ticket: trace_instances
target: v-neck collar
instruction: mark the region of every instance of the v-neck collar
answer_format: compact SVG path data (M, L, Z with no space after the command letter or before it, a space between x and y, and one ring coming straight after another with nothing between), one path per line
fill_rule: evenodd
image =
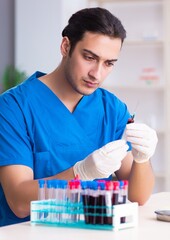
M87 96L82 96L82 97L78 103L77 104L73 112L71 112L61 100L48 86L49 85L47 85L40 80L38 78L45 75L45 73L40 72L36 72L35 75L36 76L35 80L37 83L37 85L41 85L45 90L45 87L48 93L48 95L51 95L51 97L56 98L57 101L61 103L59 104L64 106L62 107L66 109L66 112L67 110L70 114L74 115L77 110L78 108L79 110L79 105L80 107L83 102L85 98L86 99Z

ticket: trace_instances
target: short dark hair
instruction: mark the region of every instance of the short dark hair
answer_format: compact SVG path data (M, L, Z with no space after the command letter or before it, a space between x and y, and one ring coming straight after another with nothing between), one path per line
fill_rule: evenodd
M69 38L71 45L70 54L70 56L77 42L81 40L86 32L90 32L97 33L109 36L115 38L120 38L122 42L123 44L123 42L126 37L126 32L120 20L116 17L110 12L106 9L97 7L93 8L87 8L80 10L72 15L69 20L67 26L63 29L62 34L63 37L66 36Z

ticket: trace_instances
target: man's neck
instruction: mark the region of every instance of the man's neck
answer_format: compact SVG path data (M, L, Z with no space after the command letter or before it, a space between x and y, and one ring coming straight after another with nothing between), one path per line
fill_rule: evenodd
M39 80L43 82L60 100L66 107L70 112L73 112L78 104L82 97L82 95L76 93L68 84L64 77L63 72L60 68L59 66L57 69L50 73L39 78Z

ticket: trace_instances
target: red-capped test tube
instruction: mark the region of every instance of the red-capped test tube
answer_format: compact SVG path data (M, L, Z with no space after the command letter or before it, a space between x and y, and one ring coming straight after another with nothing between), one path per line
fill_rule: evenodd
M113 186L112 201L112 205L117 205L118 204L119 190L119 185L120 185L118 181L113 181Z
M124 189L123 194L123 202L126 203L128 199L128 180L123 180L124 184L123 191Z
M80 216L79 217L78 207L77 203L78 204L80 200L80 181L78 180L73 180L69 182L69 192L70 204L75 204L72 209L72 213L70 215L70 221L72 222L76 222L78 221Z
M112 200L113 186L113 182L111 181L106 181L105 186L106 191L105 192L105 199L106 209L106 213L105 224L109 224L112 225Z
M135 112L132 116L131 114L131 117L128 119L127 124L134 123Z

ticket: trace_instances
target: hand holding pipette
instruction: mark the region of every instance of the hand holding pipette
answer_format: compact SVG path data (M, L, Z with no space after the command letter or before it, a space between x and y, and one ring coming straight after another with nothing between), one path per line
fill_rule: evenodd
M135 114L136 114L134 110L134 112L133 115L129 118L127 124L125 133L126 135L126 140L131 143L132 147L132 152L134 159L135 162L140 163L147 162L150 158L154 154L158 140L157 135L155 130L144 124L140 123L134 123ZM139 103L138 101L135 108L135 109L136 110Z

